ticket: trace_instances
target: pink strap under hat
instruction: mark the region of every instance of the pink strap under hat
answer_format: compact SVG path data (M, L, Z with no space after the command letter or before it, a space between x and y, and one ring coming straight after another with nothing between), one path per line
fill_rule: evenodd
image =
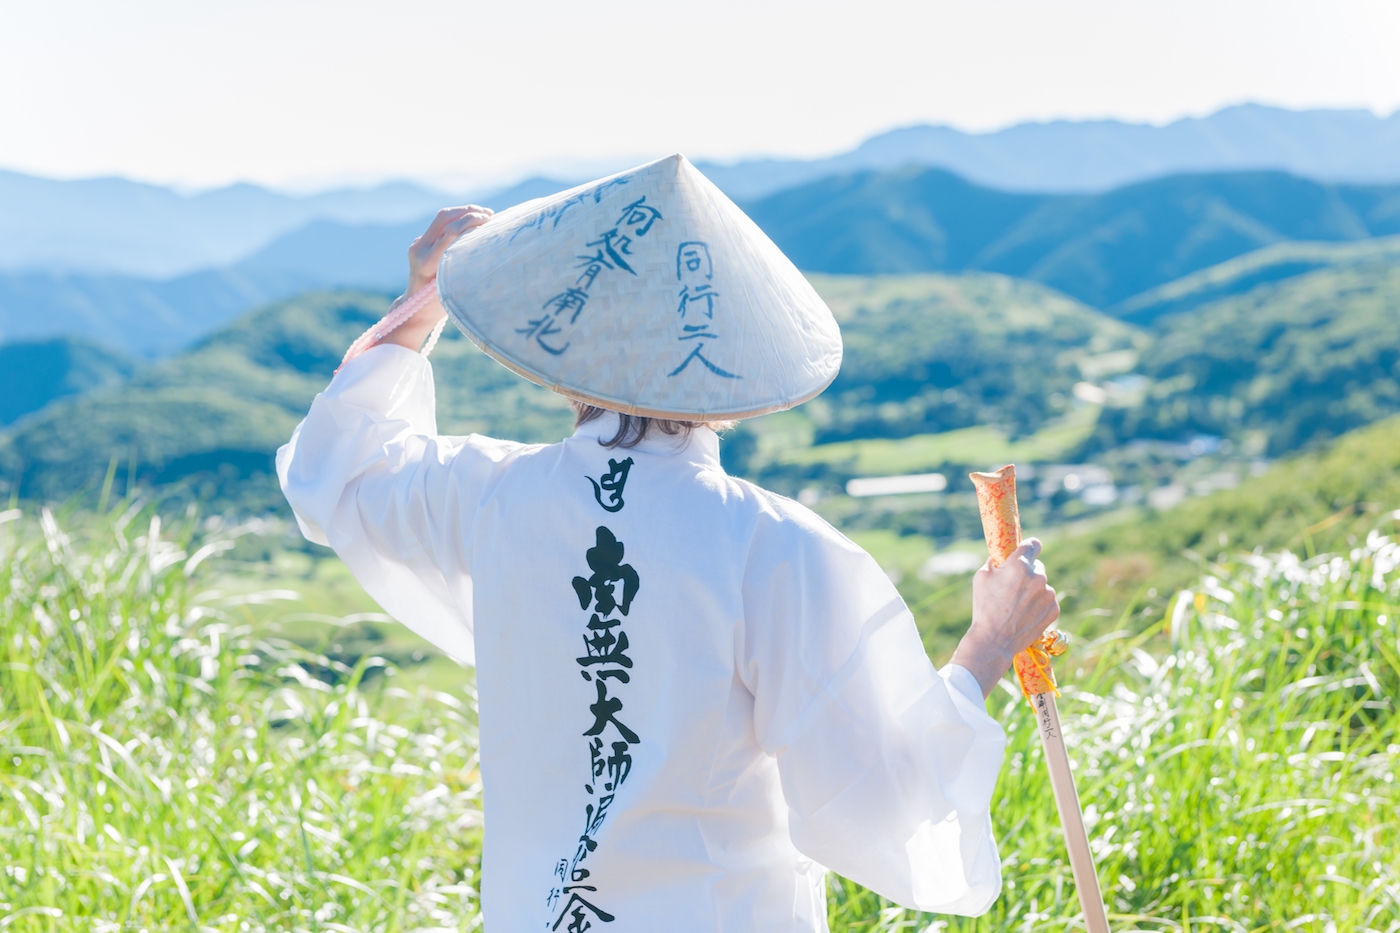
M410 295L395 304L386 315L359 336L345 353L337 372L358 355L382 342L389 334L412 318L436 296L436 277L432 277L426 284ZM432 352L448 319L445 315L434 328L421 351L425 357Z

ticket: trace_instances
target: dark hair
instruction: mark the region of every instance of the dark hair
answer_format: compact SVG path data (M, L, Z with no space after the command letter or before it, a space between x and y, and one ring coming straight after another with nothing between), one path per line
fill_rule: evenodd
M599 438L603 447L628 449L635 447L655 429L668 436L688 438L698 422L685 421L619 413L619 426L613 437L606 439ZM608 410L581 402L570 401L576 413L576 428L602 417Z

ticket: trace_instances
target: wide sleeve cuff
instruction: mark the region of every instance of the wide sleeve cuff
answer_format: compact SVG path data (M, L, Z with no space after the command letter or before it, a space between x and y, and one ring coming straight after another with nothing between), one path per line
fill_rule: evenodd
M972 673L960 665L949 663L940 671L941 676L947 681L948 685L964 698L985 712L985 700L980 684Z

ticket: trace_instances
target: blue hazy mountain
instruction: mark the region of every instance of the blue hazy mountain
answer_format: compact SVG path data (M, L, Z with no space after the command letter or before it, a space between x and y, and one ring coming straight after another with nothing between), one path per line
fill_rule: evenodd
M396 292L406 279L406 247L425 227L432 213L419 213L406 222L381 224L315 220L279 236L250 255L222 268L206 269L163 279L121 274L56 271L0 272L0 342L78 335L148 358L173 354L250 309L311 290L330 287L349 287ZM562 182L535 177L482 199L487 205L498 209L568 187ZM436 208L443 198L439 195L431 204Z
M1021 194L982 187L943 170L910 167L888 172L866 172L825 178L745 205L751 216L804 271L852 274L978 270L996 272L1041 282L1103 310L1168 282L1269 245L1289 241L1354 241L1400 233L1400 185L1351 185L1322 183L1275 171L1173 176L1133 184L1101 194Z
M186 196L167 188L117 178L59 181L0 171L0 269L107 272L154 277L171 276L195 269L231 264L260 248L276 237L320 218L353 224L395 222L423 215L443 202L443 193L406 183L296 197L246 183Z
M407 277L406 248L425 228L432 215L424 214L401 224L348 224L332 220L317 220L279 238L231 267L249 280L283 282L297 280L307 283L305 287L397 289ZM513 186L477 199L486 206L499 210L527 200L550 195L569 187L568 183L544 178L530 178Z
M752 199L830 175L914 165L941 167L983 185L1013 191L1044 192L1095 192L1163 175L1253 169L1274 169L1327 181L1400 182L1400 111L1382 119L1365 110L1291 110L1248 104L1225 109L1206 117L1182 119L1161 127L1110 120L1027 123L990 133L970 134L946 126L918 125L876 135L850 152L819 160L774 159L701 164L702 170L734 199Z
M103 273L154 278L171 277L199 269L228 266L264 248L279 236L319 221L351 225L415 222L442 206L464 198L403 181L364 189L343 189L299 197L244 183L188 196L164 187L115 178L62 181L0 171L0 270ZM477 194L476 199L492 206L506 206L563 189L566 183L532 177L509 188Z

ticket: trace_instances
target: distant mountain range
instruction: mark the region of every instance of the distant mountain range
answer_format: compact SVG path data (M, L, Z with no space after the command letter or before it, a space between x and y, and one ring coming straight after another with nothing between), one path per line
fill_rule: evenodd
M750 160L731 165L702 162L701 169L734 199L752 199L833 174L917 165L943 168L986 186L1024 192L1095 192L1169 174L1272 168L1325 181L1400 182L1400 111L1382 119L1365 110L1325 110L1295 111L1249 104L1225 109L1206 117L1182 119L1161 127L1110 120L1025 123L987 134L970 134L944 126L919 125L874 136L849 153L819 160Z
M1025 194L987 189L939 169L909 168L826 178L743 205L763 228L804 271L841 274L989 271L1040 282L1102 310L1140 323L1221 294L1334 262L1328 243L1364 256L1397 254L1393 243L1378 238L1400 236L1400 185L1326 184L1271 171L1172 176L1093 195ZM76 334L146 358L173 354L249 309L314 289L347 287L396 292L406 277L404 251L427 218L402 223L361 225L319 220L288 233L232 266L161 280L126 276L39 272L0 274L0 339L12 341ZM1284 251L1256 260L1253 278L1230 276L1227 292L1211 293L1209 282L1171 287L1188 290L1177 296L1153 291L1197 272L1268 247Z
M984 188L939 169L906 168L889 172L866 172L827 178L748 204L749 214L804 271L851 274L984 270L1035 280L1105 310L1165 283L1266 246L1287 241L1354 241L1400 233L1400 185L1354 185L1321 183L1274 171L1174 176L1142 182L1097 195L1019 194Z
M752 201L830 176L917 166L943 168L985 187L1035 193L1098 192L1165 175L1269 168L1324 181L1356 183L1400 182L1400 114L1381 119L1365 111L1292 111L1246 104L1160 127L1111 121L1030 123L987 134L971 134L940 126L914 126L877 135L850 152L819 160L765 159L733 163L701 162L699 167L736 201ZM405 182L298 197L246 184L191 195L115 178L63 182L0 171L0 270L12 272L97 273L161 279L233 265L306 224L326 221L349 225L406 223L446 203L472 199L497 208L556 191L582 179L531 179L505 190L450 194Z
M431 214L419 214L408 222L377 224L314 220L282 235L250 255L226 267L196 271L169 278L65 271L0 272L0 341L38 340L61 335L79 335L147 358L177 352L247 310L309 290L331 287L352 287L388 291L400 288L406 276L406 247L424 228ZM555 189L550 181L531 180L490 199L501 207L535 195L534 191Z
M349 225L415 222L440 207L463 198L411 183L398 182L365 189L342 189L309 196L293 196L246 183L187 196L164 187L115 178L62 181L0 171L0 270L97 273L162 278L233 264L266 247L275 238L316 222L329 221ZM492 207L503 207L562 189L564 182L529 179L505 189L476 193L473 198Z
M0 171L0 268L118 273L163 278L196 269L232 264L263 246L271 239L316 219L333 219L344 223L397 222L420 216L436 207L443 195L408 183L390 184L371 189L333 191L309 197L294 197L246 183L186 196L166 188L113 177L65 182Z

